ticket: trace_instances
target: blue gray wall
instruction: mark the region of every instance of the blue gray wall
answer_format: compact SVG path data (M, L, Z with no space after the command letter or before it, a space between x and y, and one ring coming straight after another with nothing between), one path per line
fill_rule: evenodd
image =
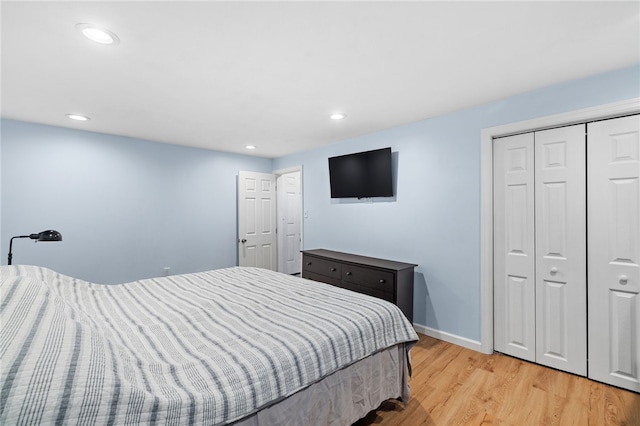
M14 263L35 264L49 267L59 272L98 283L116 283L163 275L164 266L170 266L172 274L191 272L236 265L236 180L239 169L270 173L273 160L183 147L136 139L2 119L1 138L1 264L6 264L9 240L12 236L33 233L52 228L62 232L63 241L58 243L35 243L29 239L13 240Z
M480 335L480 129L632 98L640 96L640 67L636 66L523 94L501 101L382 131L311 151L276 159L273 167L279 169L302 164L304 174L304 208L308 215L304 223L304 245L306 249L323 248L397 260L418 264L414 295L414 322L445 332L478 341ZM338 201L330 199L327 157L389 146L396 155L396 198L391 200L355 201Z
M249 157L155 143L147 141L4 120L1 131L0 263L5 264L10 236L53 228L63 232L63 243L36 243L21 239L14 243L15 263L39 264L93 282L114 283L161 275L163 266L171 266L173 274L236 265L236 178L238 170L268 171L303 165L304 209L309 213L304 223L304 248L325 248L416 263L415 323L473 340L480 340L480 131L484 128L564 112L640 96L640 66L625 69L549 87L496 102L344 141L330 146L273 160ZM397 197L370 201L330 200L327 157L389 146L394 152Z

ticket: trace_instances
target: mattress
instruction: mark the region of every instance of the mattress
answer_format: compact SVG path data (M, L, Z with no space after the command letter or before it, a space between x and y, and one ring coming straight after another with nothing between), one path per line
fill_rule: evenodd
M181 424L229 424L251 416L376 353L401 344L405 354L418 339L415 331L398 308L385 301L327 285L258 268L232 268L111 285L93 284L42 268L27 266L2 266L0 272L1 320L0 343L0 423L88 423L95 424L156 423Z

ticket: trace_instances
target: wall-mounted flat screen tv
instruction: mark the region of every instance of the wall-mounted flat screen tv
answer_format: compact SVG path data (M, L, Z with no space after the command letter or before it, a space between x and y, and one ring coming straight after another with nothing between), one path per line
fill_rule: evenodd
M328 158L330 180L331 198L358 198L381 197L393 197L392 172L392 159L391 148L385 148Z

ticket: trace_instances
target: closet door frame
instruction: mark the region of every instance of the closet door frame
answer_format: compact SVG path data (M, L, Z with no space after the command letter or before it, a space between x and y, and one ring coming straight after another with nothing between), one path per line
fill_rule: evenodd
M492 353L494 349L493 304L493 232L493 138L511 135L582 123L589 121L640 113L640 97L627 100L578 110L560 114L483 129L481 133L481 340L476 349L487 354Z

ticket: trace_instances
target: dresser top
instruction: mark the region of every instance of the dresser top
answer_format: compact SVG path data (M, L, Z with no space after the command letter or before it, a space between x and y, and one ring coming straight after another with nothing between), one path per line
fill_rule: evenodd
M309 255L321 257L358 265L362 265L362 264L375 267L400 271L406 269L413 268L418 265L390 260L369 257L323 249L314 249L312 250L303 250L302 253Z

